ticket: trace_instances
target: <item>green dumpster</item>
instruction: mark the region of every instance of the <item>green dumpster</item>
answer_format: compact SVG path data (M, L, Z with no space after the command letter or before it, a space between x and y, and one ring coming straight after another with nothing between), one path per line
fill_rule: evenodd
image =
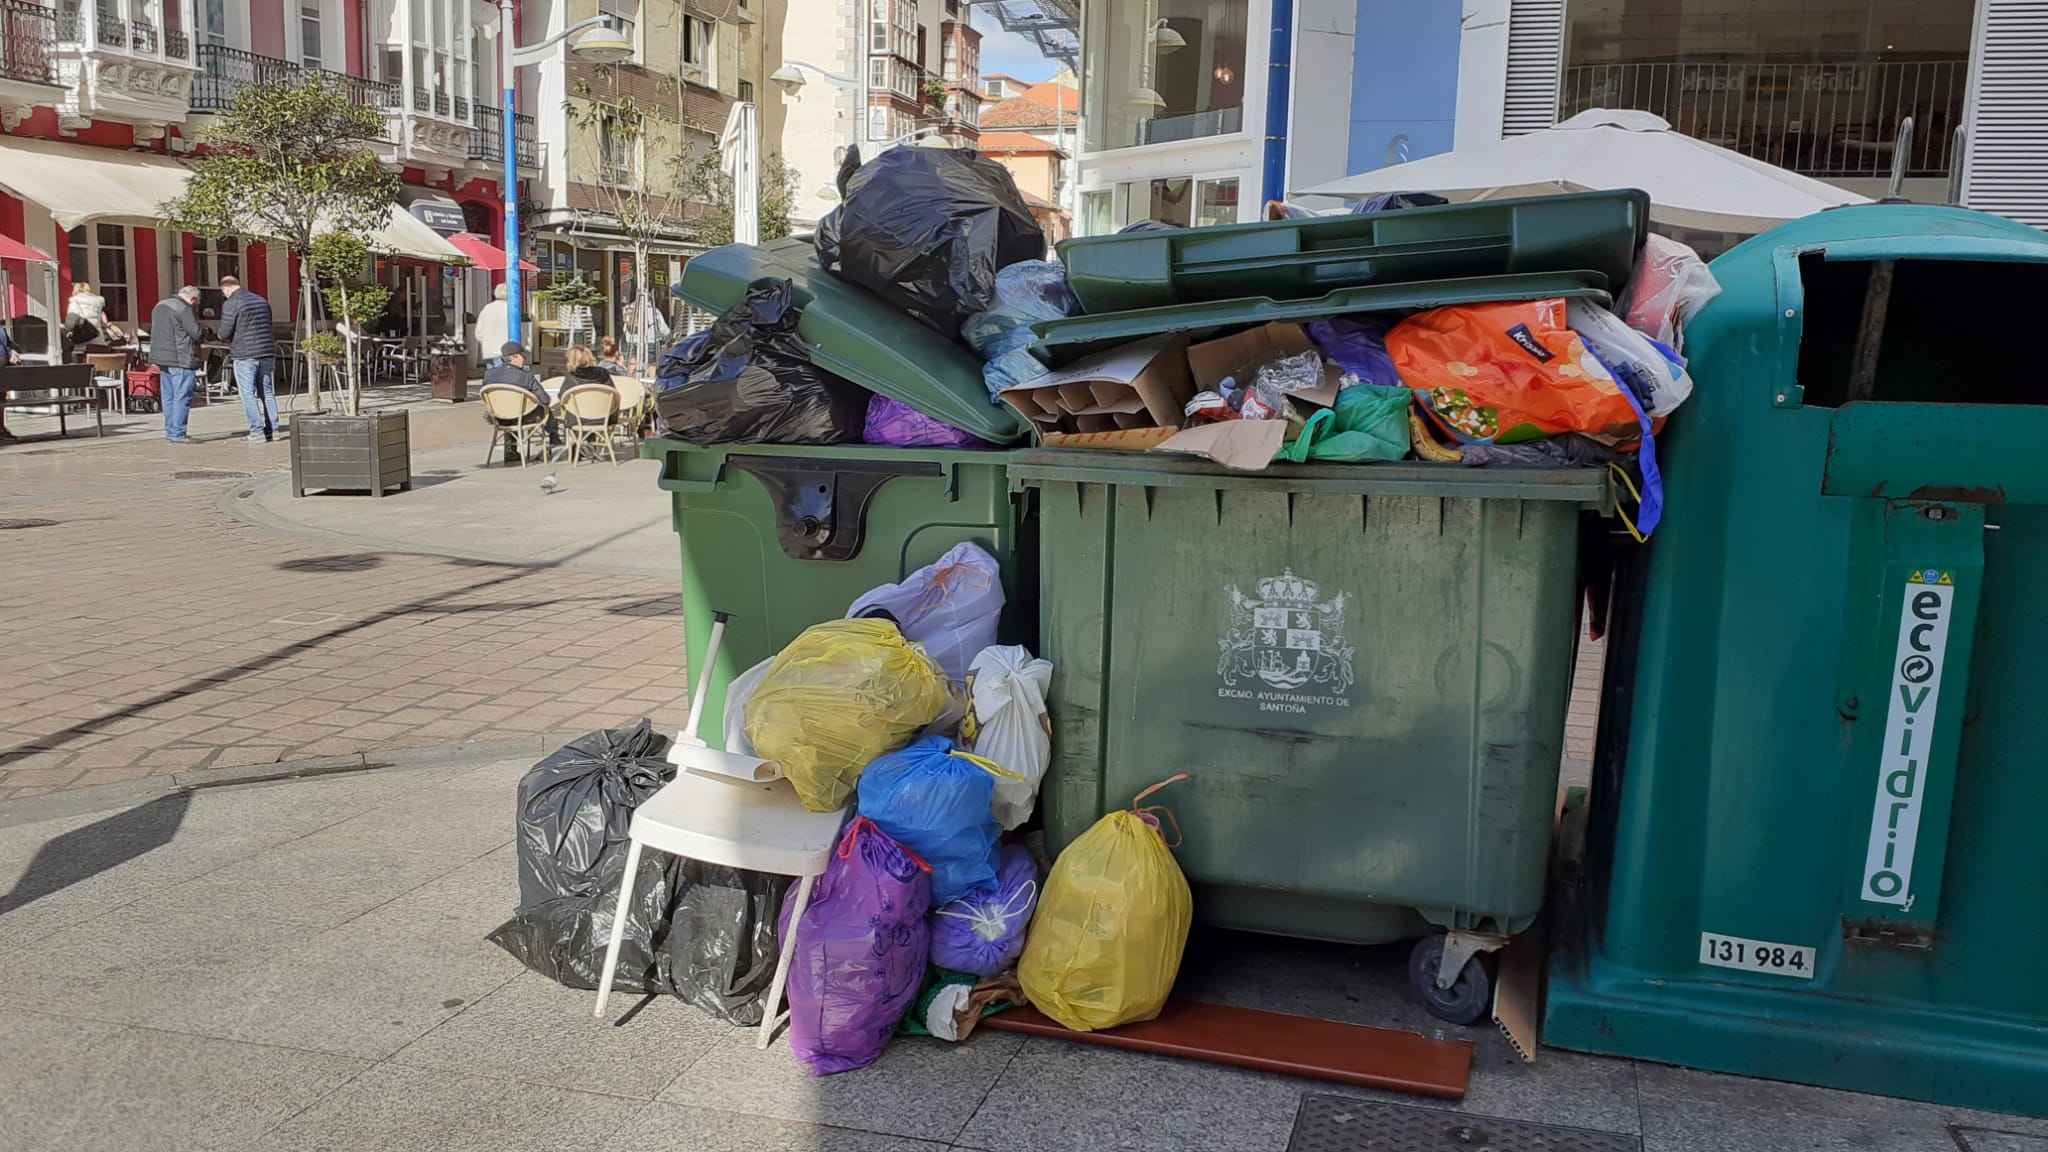
M1005 642L1027 641L1037 616L1031 494L1013 490L1006 477L1007 451L855 446L693 445L663 437L644 444L642 454L661 461L660 487L671 494L673 523L681 549L682 591L691 678L712 676L701 733L715 745L721 740L725 688L737 673L773 655L808 626L843 616L855 599L875 586L900 581L960 543L975 542L999 560L1007 599L1001 635ZM765 246L729 245L692 257L675 294L702 308L719 313L741 301L751 285L767 279L790 280L799 310L798 335L814 363L880 394L895 397L997 446L1024 438L1024 424L1010 409L991 403L982 378L982 363L962 346L819 268L808 238ZM699 672L714 610L731 613L717 668Z
M1581 882L1563 888L1543 1040L1567 1048L1998 1110L2048 1114L2048 836L2048 758L2041 752L2040 719L2048 692L2048 466L2048 389L2025 349L2048 285L2048 236L2008 219L1951 208L1878 204L1819 213L1754 238L1712 264L1724 292L1690 325L1686 350L1697 390L1659 447L1668 505L1645 560L1620 579Z
M1410 971L1433 1011L1469 1022L1489 1006L1484 968L1464 959L1527 928L1541 907L1575 638L1575 554L1581 511L1606 507L1609 481L1601 470L1475 469L1418 464L1276 466L1254 474L1156 454L1042 450L1014 454L1009 476L1040 497L1041 650L1053 663L1054 761L1040 795L1050 848L1057 850L1147 786L1178 771L1192 774L1170 801L1186 839L1176 855L1195 890L1197 918L1223 926L1342 941L1381 942L1427 933Z
M702 720L702 735L716 746L721 740L725 688L738 673L776 653L811 624L843 617L855 599L876 585L897 582L962 542L974 542L998 558L1007 595L1002 634L1005 642L1027 642L1036 619L1030 494L1012 491L1005 474L1010 453L865 447L695 446L668 439L649 440L642 452L661 461L660 487L671 494L673 525L680 541L683 600L690 672L695 683L715 610L731 613Z

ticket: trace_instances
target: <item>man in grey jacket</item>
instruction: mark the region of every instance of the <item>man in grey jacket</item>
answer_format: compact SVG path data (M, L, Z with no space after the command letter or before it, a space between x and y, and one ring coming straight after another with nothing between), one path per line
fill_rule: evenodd
M185 285L173 296L159 301L152 309L149 362L161 369L161 397L167 439L173 443L192 443L185 432L194 389L202 335L195 308L200 296L197 287Z
M218 339L228 343L235 377L249 427L248 440L253 443L271 441L280 430L274 393L275 347L272 310L267 300L257 293L244 290L236 276L223 276L218 284L225 298L218 326Z

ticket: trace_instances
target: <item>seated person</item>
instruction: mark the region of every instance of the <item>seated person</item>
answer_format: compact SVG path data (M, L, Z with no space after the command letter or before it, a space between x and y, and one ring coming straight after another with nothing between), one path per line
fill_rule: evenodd
M611 374L599 364L597 357L589 347L578 345L567 348L565 360L566 376L563 386L563 392L574 386L594 384L612 388Z
M554 403L537 377L526 369L526 351L521 343L508 341L500 347L498 362L485 371L481 384L509 384L522 388L534 396L547 414L546 427L550 444L560 444L559 424L553 408ZM517 462L516 452L508 440L506 455L507 462Z
M598 366L608 373L620 375L628 374L628 369L620 359L620 351L617 341L609 335L600 339L598 355Z

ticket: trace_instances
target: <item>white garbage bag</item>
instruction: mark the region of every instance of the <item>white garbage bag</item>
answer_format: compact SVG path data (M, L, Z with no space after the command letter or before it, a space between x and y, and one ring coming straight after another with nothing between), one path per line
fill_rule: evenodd
M1045 701L1053 666L1020 646L991 646L974 657L968 677L969 712L961 731L973 752L1022 778L995 777L991 814L1006 831L1022 825L1032 815L1039 786L1049 766L1051 750L1050 724Z
M923 648L955 685L964 681L974 655L995 642L1005 598L998 561L971 541L954 547L936 562L914 572L900 583L877 587L860 597L848 611L848 618L859 619L884 613L897 624L903 636Z

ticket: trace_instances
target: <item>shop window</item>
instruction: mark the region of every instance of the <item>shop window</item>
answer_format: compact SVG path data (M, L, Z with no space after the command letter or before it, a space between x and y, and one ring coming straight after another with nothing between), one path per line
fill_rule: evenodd
M1095 4L1086 7L1084 35L1087 119L1086 149L1093 151L1210 137L1241 132L1245 85L1248 0L1155 0L1146 4Z
M106 300L106 314L110 319L123 322L131 321L134 315L129 256L129 229L124 226L108 224L95 224L69 230L69 260L73 284L87 283Z
M1126 204L1126 224L1148 220L1175 227L1207 226L1237 222L1239 181L1235 178L1199 179L1184 177L1169 177L1123 184L1119 189Z
M1652 111L1688 134L1803 174L1839 178L1888 176L1900 122L1911 116L1916 128L1905 166L1908 176L1938 178L1948 173L1955 127L1964 119L1974 4L1894 3L1889 0L1821 0L1738 7L1723 0L1571 0L1558 115L1565 118L1590 108L1626 108Z

